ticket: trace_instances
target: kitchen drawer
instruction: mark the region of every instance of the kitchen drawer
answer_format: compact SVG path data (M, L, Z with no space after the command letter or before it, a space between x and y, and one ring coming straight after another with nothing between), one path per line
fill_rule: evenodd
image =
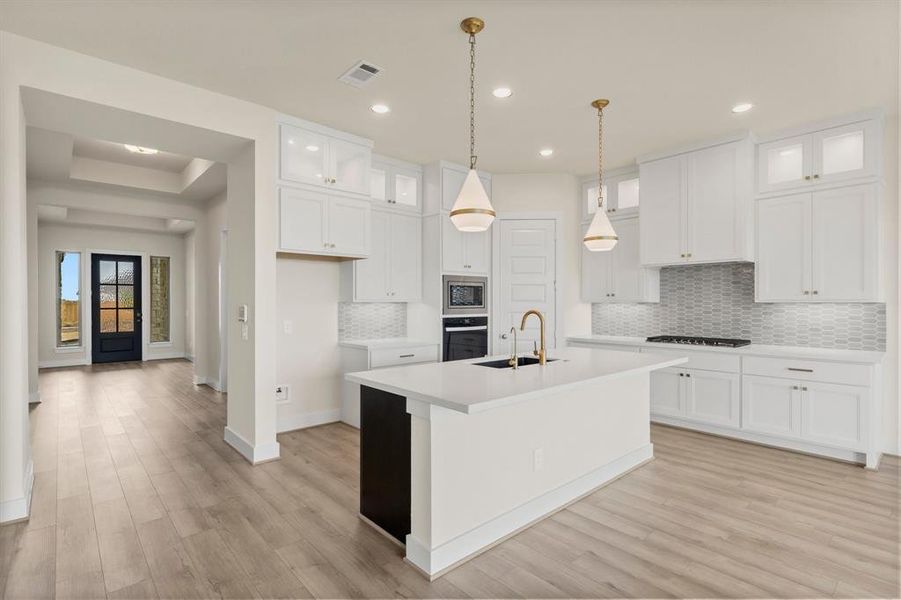
M668 348L648 347L642 347L640 352L668 356L682 356L688 358L688 362L679 366L678 369L696 369L735 373L740 373L740 357L736 355L720 354L713 352L707 352L692 350L672 350Z
M374 369L377 368L438 361L438 345L422 345L417 346L376 349L371 350L370 355L370 368Z
M743 373L747 374L800 380L862 386L871 386L871 367L864 365L797 359L756 357L751 356L742 358L742 365Z

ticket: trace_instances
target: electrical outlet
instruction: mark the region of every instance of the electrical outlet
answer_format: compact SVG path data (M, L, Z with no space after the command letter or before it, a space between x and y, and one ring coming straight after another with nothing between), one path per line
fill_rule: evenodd
M290 320L284 320L283 325L283 327L284 333L289 335L292 334L293 328L293 322Z
M537 472L538 471L542 470L544 463L544 459L543 448L538 448L533 450L533 471Z
M276 401L281 403L288 402L288 385L278 385L276 388Z

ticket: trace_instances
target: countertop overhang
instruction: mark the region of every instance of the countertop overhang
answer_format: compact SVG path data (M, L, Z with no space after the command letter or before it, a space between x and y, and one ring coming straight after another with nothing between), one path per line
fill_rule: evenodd
M509 358L509 354L470 360L421 364L350 373L345 376L348 381L383 390L412 399L465 413L474 413L542 396L551 391L556 392L613 378L675 366L687 362L687 358L658 355L647 353L642 354L580 348L562 348L548 351L549 359L558 359L543 366L538 364L523 366L517 369L498 369L481 366L473 363Z

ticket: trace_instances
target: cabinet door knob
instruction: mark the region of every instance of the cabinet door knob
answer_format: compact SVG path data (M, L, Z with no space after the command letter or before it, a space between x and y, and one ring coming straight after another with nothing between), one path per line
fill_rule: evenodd
M811 176L809 175L807 175L803 178L806 180L810 180L811 178Z
M814 290L813 289L812 294L817 295L818 295L818 290Z
M814 174L813 177L815 179L817 179L821 176L818 174Z
M803 290L802 294L803 293L805 295L809 295L810 293L810 291L808 290Z
M683 373L679 373L680 378L681 377L683 377L686 375Z
M792 387L793 390L798 390L799 388L799 386L795 385L793 386Z
M803 391L808 391L808 388L806 386L802 386L801 389Z

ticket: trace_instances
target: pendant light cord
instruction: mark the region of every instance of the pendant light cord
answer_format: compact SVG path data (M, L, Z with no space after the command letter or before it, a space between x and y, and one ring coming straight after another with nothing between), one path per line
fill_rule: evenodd
M602 143L603 121L603 108L598 108L598 191L598 209L600 210L603 206L603 147Z
M470 139L470 169L475 169L477 158L475 154L475 110L474 91L475 51L475 34L470 33L469 39L470 49Z

